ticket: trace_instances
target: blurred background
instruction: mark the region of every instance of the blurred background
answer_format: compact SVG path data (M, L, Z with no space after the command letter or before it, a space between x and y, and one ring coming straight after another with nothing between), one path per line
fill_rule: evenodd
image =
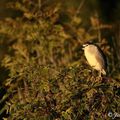
M120 95L120 29L120 0L69 0L25 0L0 0L0 74L0 100L1 109L0 113L2 119L4 117L11 119L22 119L27 115L20 115L25 112L28 116L27 119L30 119L30 114L32 117L31 119L43 119L34 117L33 116L39 116L37 107L36 110L38 112L29 113L26 108L30 108L26 104L33 100L33 96L37 95L39 90L35 90L34 88L39 89L37 85L41 86L40 90L43 96L48 96L43 100L38 102L42 103L44 101L47 106L42 106L40 116L45 115L47 120L51 115L53 120L53 118L64 119L82 118L86 119L83 114L89 115L91 119L97 115L98 119L102 115L101 119L107 119L107 113L104 113L109 109L114 111L120 112L119 106L120 104L118 99ZM81 76L77 75L76 74L76 78L80 79L87 80L90 75L89 71L86 71L87 67L86 61L80 46L87 41L92 41L100 46L106 55L108 64L108 74L109 78L105 78L112 81L110 86L114 88L114 93L112 88L110 90L111 94L117 99L116 103L110 104L118 106L113 108L108 105L108 107L104 106L105 111L100 111L97 113L90 113L88 109L84 108L82 112L77 114L73 114L72 117L66 113L63 113L65 110L71 113L77 113L70 110L73 104L73 100L70 106L66 110L66 106L63 105L64 102L57 106L59 108L52 108L56 111L49 111L51 102L55 102L49 99L52 94L56 95L63 94L63 99L65 94L58 91L51 93L52 90L46 85L50 82L51 85L56 85L56 91L57 89L57 84L49 81L49 70L54 71L50 78L59 82L59 77L62 78L62 74L61 70L62 71L70 72L65 69L72 66L76 70L80 72ZM46 81L45 86L41 83L38 82L37 79L44 79L48 81ZM22 101L20 100L24 97L25 101L18 106L18 101ZM72 79L73 80L70 84L76 85L79 83L73 83L76 82ZM24 104L25 108L26 109L22 110L20 106ZM80 86L77 86L78 90L76 93L80 91ZM40 68L35 65L44 66L45 67ZM26 91L32 95L28 97ZM92 99L94 95L95 91L92 91ZM46 73L46 68L44 69L46 66L49 68ZM72 71L70 74L71 78L73 78ZM58 82L59 87L62 85ZM116 81L113 79L116 79L117 83L113 83ZM73 88L73 96L75 94ZM102 98L98 97L98 101ZM74 104L78 105L78 101ZM90 84L85 82L84 84ZM36 99L39 100L39 97ZM87 102L84 103L87 105ZM20 108L15 107L19 106ZM86 73L86 77L84 76ZM68 78L64 78L65 80ZM36 81L32 81L35 79ZM33 86L33 82L35 83ZM103 89L103 93L105 92ZM22 91L24 94L23 96Z

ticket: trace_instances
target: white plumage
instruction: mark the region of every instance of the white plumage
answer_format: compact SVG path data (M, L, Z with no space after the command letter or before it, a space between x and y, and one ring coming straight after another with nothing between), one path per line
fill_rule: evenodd
M84 53L87 60L90 65L91 66L98 71L100 71L100 75L101 73L105 75L106 75L106 70L105 72L106 66L106 62L103 55L102 50L101 52L100 47L99 49L96 45L92 44L85 44L84 46L83 44Z

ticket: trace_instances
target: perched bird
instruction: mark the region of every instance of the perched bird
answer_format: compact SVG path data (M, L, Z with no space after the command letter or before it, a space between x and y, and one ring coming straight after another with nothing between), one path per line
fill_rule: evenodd
M107 63L106 58L104 54L100 48L96 45L91 43L87 43L83 45L83 48L85 56L90 66L94 68L92 69L95 69L100 72L100 77L101 75L101 74L106 75Z

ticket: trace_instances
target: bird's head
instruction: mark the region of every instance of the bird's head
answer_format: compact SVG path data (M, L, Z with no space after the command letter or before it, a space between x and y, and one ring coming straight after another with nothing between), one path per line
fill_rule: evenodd
M97 41L95 40L90 40L86 42L82 45L82 49L85 50L85 48L86 48L91 45L96 45Z
M86 42L86 43L82 45L82 48L83 50L90 45L92 45L92 43L90 42Z
M87 44L83 44L82 47L83 50L88 46L90 45L86 43Z

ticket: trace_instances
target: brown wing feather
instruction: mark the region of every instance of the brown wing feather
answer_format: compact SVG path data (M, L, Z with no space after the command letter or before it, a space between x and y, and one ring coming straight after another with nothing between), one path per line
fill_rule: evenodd
M105 56L101 49L97 46L96 47L98 48L97 51L98 52L95 57L96 57L97 60L101 66L102 70L102 71L105 75L106 67L107 69L107 64ZM98 54L99 54L99 55L98 56Z

